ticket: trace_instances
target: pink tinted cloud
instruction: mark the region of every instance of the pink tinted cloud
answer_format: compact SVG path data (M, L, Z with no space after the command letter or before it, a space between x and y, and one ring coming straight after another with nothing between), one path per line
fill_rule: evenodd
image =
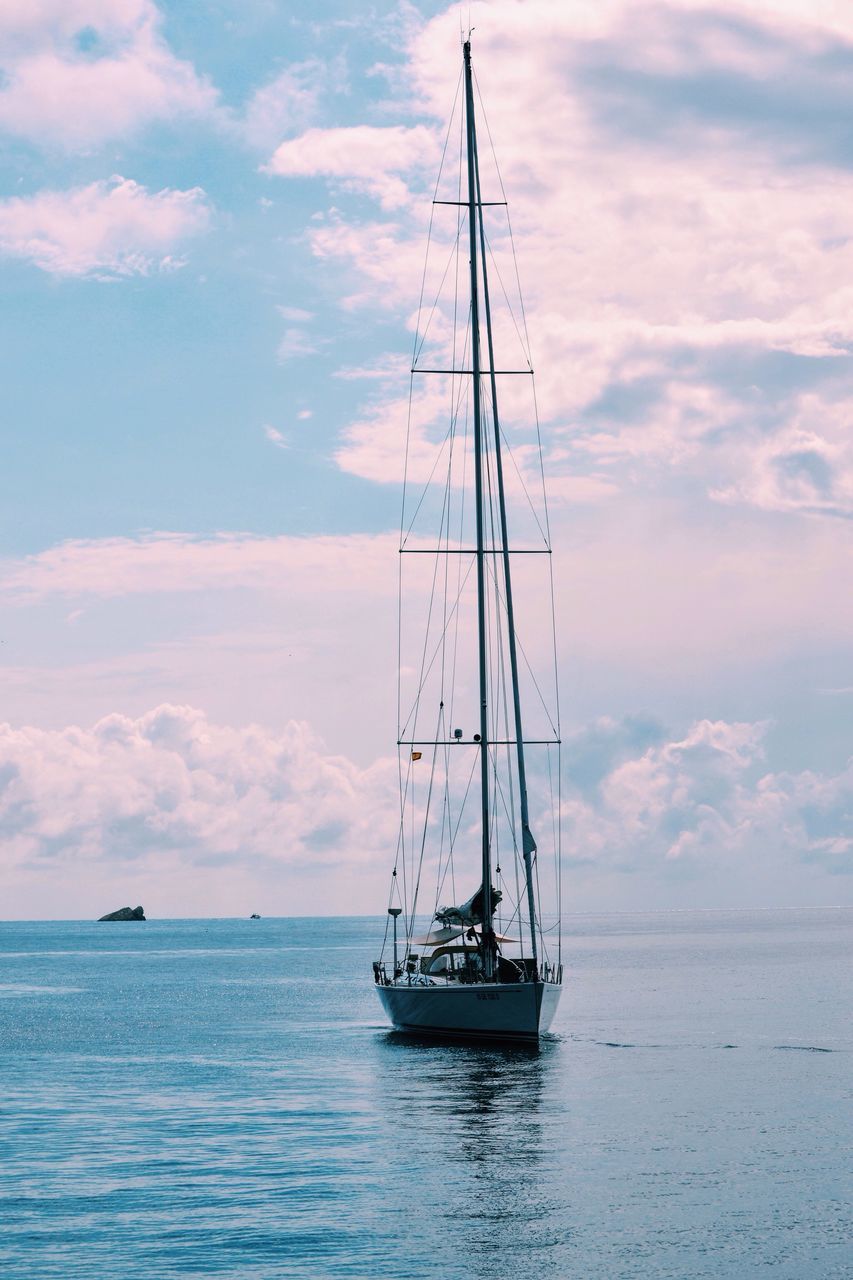
M385 208L392 209L406 204L410 196L402 175L423 170L435 164L439 155L437 139L432 131L423 126L393 126L379 127L362 125L346 128L324 129L312 128L298 137L281 143L263 169L270 174L291 177L324 176L340 180L352 189L364 190L376 197Z
M139 593L175 592L276 586L300 576L309 582L319 571L329 591L352 584L355 565L364 583L381 590L382 566L395 555L396 541L392 535L363 535L315 537L267 537L229 532L209 537L161 532L134 538L123 537L68 541L17 561L0 562L0 591L24 603L55 595L115 597Z
M566 493L606 494L637 480L638 468L676 468L701 481L710 497L752 504L760 489L735 474L742 453L729 447L727 431L763 438L795 429L796 395L767 412L728 384L722 360L745 355L757 362L770 352L834 363L853 345L853 245L845 209L853 202L853 175L826 147L833 120L844 117L844 84L826 71L836 41L853 39L851 15L838 5L725 0L711 8L694 0L644 8L613 2L559 6L541 0L497 0L471 10L478 77L512 211L543 417L560 439L566 465L559 486ZM398 207L393 220L348 218L338 210L309 230L313 252L340 275L342 306L396 311L408 324L419 289L427 205ZM458 15L448 10L411 35L407 76L412 106L432 116L438 141L458 76ZM384 411L375 404L353 425L337 455L340 465L373 479L399 474L398 438L368 430ZM337 181L363 177L358 156L350 166L340 130L313 133L316 148L330 147ZM513 281L509 243L495 216L490 229L494 297L502 304L495 276ZM804 109L796 139L773 87L781 78L797 101L812 102L824 113L812 126ZM423 189L436 172L414 147L412 185ZM482 128L485 194L499 197L487 136ZM432 326L439 339L448 329L453 291L450 286ZM682 127L681 85L688 104L703 99L707 112ZM814 414L810 430L823 437L816 450L831 455L836 447ZM828 428L837 392L815 389ZM710 78L721 81L720 100L689 92ZM597 408L613 387L623 391L615 416ZM443 269L447 237L436 213L437 266ZM637 105L621 98L636 83L647 88ZM754 105L740 117L730 107L742 98ZM644 387L658 386L643 408Z
M43 191L29 197L15 197L0 202L0 253L25 259L47 272L58 276L114 278L147 274L154 270L169 270L183 264L173 255L186 239L206 229L210 221L210 209L204 192L199 188L153 192L127 178L118 177L65 191Z
M186 61L176 58L161 35L159 9L149 0L69 0L69 4L44 0L31 5L5 5L0 20L0 64L3 74L0 90L0 128L46 145L78 149L93 146L157 120L209 114L216 108L217 93ZM84 52L76 41L81 31L92 36L92 48Z
M700 721L693 724L683 738L658 742L618 760L603 774L593 794L570 793L565 806L569 856L652 873L666 863L691 862L696 868L704 863L740 882L764 871L786 881L799 864L810 864L833 875L852 869L853 829L849 806L853 793L853 771L849 766L834 774L768 772L763 767L764 724ZM614 723L602 720L597 727L618 737Z
M90 728L72 725L58 730L0 727L2 859L8 914L30 914L47 901L54 915L96 915L131 898L142 901L152 915L232 913L256 909L280 915L307 908L328 912L375 909L396 839L396 762L382 758L363 768L325 748L304 724L225 726L189 706L164 704L136 718L111 713ZM584 730L600 775L595 786L569 789L564 808L574 899L582 901L586 882L642 873L646 883L666 884L673 863L693 864L692 885L707 895L715 879L741 890L765 867L784 883L798 871L825 893L825 872L843 871L850 864L852 772L773 774L762 769L762 724L698 721L679 739L656 732L650 745L628 743L618 723L600 722ZM580 745L575 765L584 770L586 745Z
M395 837L395 767L384 761L362 769L343 756L329 754L306 726L292 721L277 732L254 725L236 728L211 723L200 711L186 706L163 705L136 719L117 714L107 716L90 729L73 726L56 731L0 726L0 762L4 783L0 806L4 824L13 823L3 843L4 878L37 881L48 865L71 903L95 892L101 877L118 885L142 872L149 877L148 906L154 894L161 914L208 914L213 901L225 899L220 879L228 885L248 874L264 910L274 901L279 914L292 912L297 889L321 867L361 868L373 861L378 868ZM197 879L193 901L176 890L184 871L207 865L206 888ZM333 911L345 902L328 889Z

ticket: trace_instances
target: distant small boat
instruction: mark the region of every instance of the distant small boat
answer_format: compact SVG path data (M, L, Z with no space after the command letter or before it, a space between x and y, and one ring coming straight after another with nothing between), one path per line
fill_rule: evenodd
M253 913L250 915L250 919L256 920L261 918L261 916L257 913Z
M393 932L390 963L386 958L389 928L373 970L376 992L395 1029L424 1035L535 1041L550 1025L563 985L559 935L559 792L536 802L540 826L552 835L557 876L547 881L554 916L543 929L537 844L530 825L525 748L535 745L548 750L548 766L534 775L540 796L553 781L552 747L559 779L559 724L554 666L554 716L545 709L547 731L524 738L511 561L514 553L550 555L547 520L538 524L541 542L533 548L510 547L502 454L509 449L498 414L498 378L505 373L533 374L528 351L516 324L528 368L496 367L487 260L492 250L484 227L483 206L506 202L481 198L470 39L463 44L464 134L453 200L433 200L433 205L456 206L456 273L453 318L459 317L461 338L438 338L430 368L418 367L426 336L417 338L411 372L446 376L451 421L424 489L416 488L417 510L407 527L405 499L401 538L401 584L405 554L434 563L424 632L400 656L400 668L416 669L414 702L402 704L398 734L402 815L388 911ZM445 888L471 872L463 866L465 846L478 863L479 888L460 906L439 907ZM419 890L427 872L436 876L433 925L416 933ZM409 534L420 511L432 512L439 531L426 544ZM467 706L480 731L466 734L452 726ZM431 506L428 489L438 469L438 493ZM542 633L539 617L527 619L535 636ZM463 172L467 171L467 198L463 200Z

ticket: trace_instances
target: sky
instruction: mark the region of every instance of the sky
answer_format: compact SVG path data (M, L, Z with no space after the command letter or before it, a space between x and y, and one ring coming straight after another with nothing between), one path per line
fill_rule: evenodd
M510 207L534 362L551 507L562 698L565 907L577 911L840 905L853 903L853 598L848 588L853 534L853 7L832 0L502 0L468 5L210 0L204 6L140 0L7 0L0 9L0 232L2 400L0 404L0 918L88 918L137 901L153 916L382 912L397 825L395 696L397 553L409 362L433 186L460 70L460 24L471 27L476 73ZM428 442L433 405L415 404L415 439Z

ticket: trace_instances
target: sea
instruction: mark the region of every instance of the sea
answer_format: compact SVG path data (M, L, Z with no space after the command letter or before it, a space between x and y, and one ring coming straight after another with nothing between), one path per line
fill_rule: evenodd
M853 909L578 915L564 921L565 990L553 1030L537 1049L423 1043L389 1032L372 986L372 965L385 921L364 919L152 920L142 923L0 923L0 1276L5 1280L284 1280L291 1277L415 1280L619 1280L630 1277L803 1280L853 1276L851 1192Z

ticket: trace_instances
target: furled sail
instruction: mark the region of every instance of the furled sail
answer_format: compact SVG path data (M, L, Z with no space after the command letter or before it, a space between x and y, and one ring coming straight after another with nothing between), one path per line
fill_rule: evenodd
M471 898L459 906L453 907L440 907L434 918L447 927L454 925L471 926L483 924L483 888L482 884ZM491 891L491 900L494 909L502 898L502 892L493 887Z

